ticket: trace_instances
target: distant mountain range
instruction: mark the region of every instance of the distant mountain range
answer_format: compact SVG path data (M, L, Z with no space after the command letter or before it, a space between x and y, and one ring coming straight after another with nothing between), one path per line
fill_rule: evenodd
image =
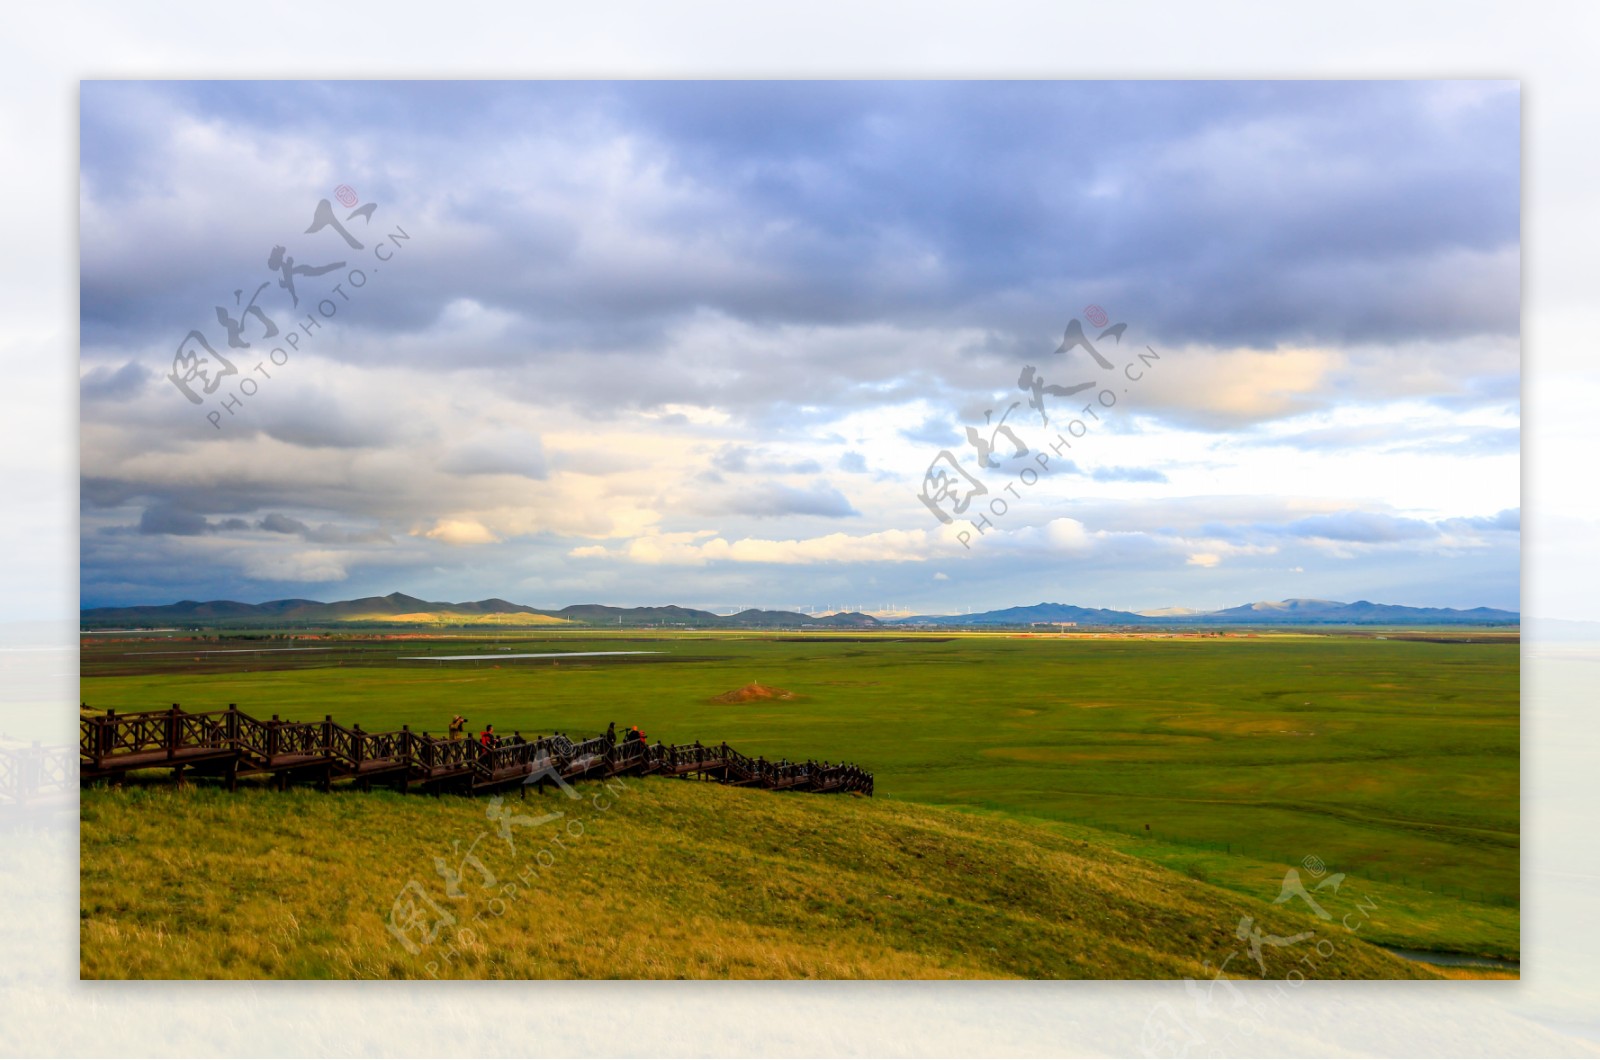
M1031 605L971 614L936 616L914 616L887 620L889 625L986 626L1025 626L1038 623L1057 623L1068 622L1080 625L1149 625L1166 624L1171 618L1145 616L1131 612L1049 603Z
M328 603L298 598L251 604L229 601L185 601L168 605L88 608L81 611L81 627L85 630L166 627L265 627L351 625L415 626L529 626L753 628L1006 627L1026 627L1036 624L1071 623L1084 627L1380 625L1385 626L1518 625L1520 613L1481 607L1468 610L1302 599L1253 603L1207 613L1174 607L1140 613L1048 603L964 615L925 615L883 620L854 611L817 617L798 612L751 609L728 615L674 606L622 608L596 604L571 605L558 610L537 609L496 598L468 603L428 602L396 592L386 596Z
M209 626L262 627L344 625L425 626L566 626L794 628L803 625L836 628L870 627L880 625L872 616L850 612L818 617L795 612L750 609L728 616L675 606L622 608L595 604L572 605L558 610L543 610L495 598L467 603L429 602L396 592L386 596L328 603L300 598L251 604L228 601L184 601L168 605L90 608L80 611L82 629Z
M1259 602L1208 612L1173 607L1139 613L1047 603L965 615L919 616L889 620L892 625L973 626L1017 626L1041 623L1075 623L1080 626L1287 625L1519 625L1520 613L1481 607L1468 610L1377 604L1364 600L1351 603L1309 599L1292 599L1273 602Z

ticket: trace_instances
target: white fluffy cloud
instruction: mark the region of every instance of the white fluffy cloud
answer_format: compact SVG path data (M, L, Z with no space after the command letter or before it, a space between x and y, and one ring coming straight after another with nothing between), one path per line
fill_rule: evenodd
M920 562L959 548L951 534L917 530L892 530L858 535L835 533L812 538L778 540L743 536L731 541L711 531L652 534L638 537L617 548L583 545L568 552L576 559L623 558L636 564L698 566L719 562L746 564L803 565L905 563Z

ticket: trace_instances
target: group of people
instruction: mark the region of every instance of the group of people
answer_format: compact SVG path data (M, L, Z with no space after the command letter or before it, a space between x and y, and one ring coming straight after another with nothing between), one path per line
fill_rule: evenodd
M465 739L468 731L467 724L468 720L465 716L457 714L451 717L448 729L449 739L453 741ZM506 742L494 732L493 723L485 725L478 737L478 741L483 747L491 749L504 745ZM622 738L623 744L647 742L645 734L638 726L629 726ZM607 742L614 745L618 742L615 723L608 723L606 735ZM517 731L508 743L521 744L528 742Z
M492 749L505 745L507 742L494 732L494 727L492 723L486 725L477 738L482 747ZM449 740L456 741L465 739L467 735L467 718L459 714L452 717L448 728ZM512 744L522 744L528 742L516 731L508 742Z
M624 735L622 740L624 744L637 742L641 743L646 742L646 737L643 731L636 726L630 726ZM607 743L614 745L618 742L615 723L610 722L606 734Z

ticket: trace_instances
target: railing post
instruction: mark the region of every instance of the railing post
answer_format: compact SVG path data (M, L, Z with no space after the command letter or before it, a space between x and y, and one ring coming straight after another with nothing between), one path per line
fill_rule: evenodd
M166 722L166 729L165 738L167 750L167 757L170 761L175 758L179 740L179 724L178 719L180 711L179 703L173 703Z
M279 751L279 718L278 714L273 714L268 725L267 748L267 755L269 760L276 757Z
M333 757L334 728L331 715L325 715L325 719L322 725L322 753L327 757Z
M105 717L97 720L98 725L97 732L96 761L97 767L102 766L111 753L114 736L114 729L116 722L116 715L115 710L107 710Z
M30 796L36 794L40 787L43 756L40 741L34 740L29 751L17 756L17 774L15 778L16 786L15 796L19 805L26 805Z

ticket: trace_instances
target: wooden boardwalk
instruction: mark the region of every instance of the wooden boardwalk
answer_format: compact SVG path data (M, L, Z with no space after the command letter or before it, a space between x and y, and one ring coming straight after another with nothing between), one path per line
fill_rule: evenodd
M358 725L346 728L327 717L321 722L258 720L230 704L227 710L189 713L175 703L169 710L80 717L80 784L118 778L137 770L165 769L181 780L185 775L221 777L232 789L240 776L270 774L281 788L293 783L315 783L325 789L343 780L430 792L491 793L529 785L629 774L686 777L775 790L873 794L873 774L853 765L749 758L725 744L669 745L614 741L603 735L575 742L561 735L488 747L471 738L452 740L408 730L368 733Z

